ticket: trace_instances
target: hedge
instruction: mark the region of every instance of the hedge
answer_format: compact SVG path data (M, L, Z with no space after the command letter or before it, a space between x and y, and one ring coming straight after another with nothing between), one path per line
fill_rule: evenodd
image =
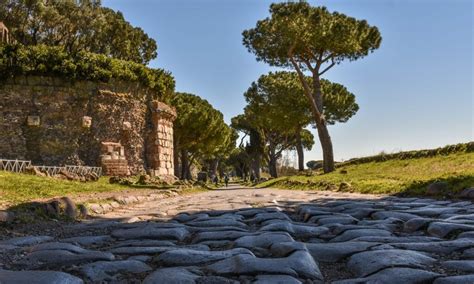
M163 97L170 95L174 92L175 84L174 79L170 73L161 69L152 69L138 63L116 59L104 55L81 51L75 54L71 54L65 51L63 47L42 45L27 46L17 44L13 45L0 45L0 79L5 80L20 75L58 76L75 80L85 80L103 82L108 82L111 78L127 81L138 82L151 89L157 92L158 96Z

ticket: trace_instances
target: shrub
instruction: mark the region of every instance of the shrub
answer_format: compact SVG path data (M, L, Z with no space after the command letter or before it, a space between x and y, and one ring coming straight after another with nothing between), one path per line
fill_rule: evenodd
M174 91L175 84L174 79L169 72L161 69L152 69L138 63L116 59L104 55L81 51L75 54L69 54L62 47L56 46L37 45L33 46L25 46L17 44L11 45L0 45L0 79L6 79L21 75L59 76L73 80L85 80L103 82L108 82L111 78L127 81L138 82L147 87L155 91L161 99L168 98Z

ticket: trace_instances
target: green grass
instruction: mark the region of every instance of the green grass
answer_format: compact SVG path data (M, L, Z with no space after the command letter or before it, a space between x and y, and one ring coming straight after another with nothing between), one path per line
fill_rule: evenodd
M72 196L79 194L91 194L95 193L120 191L130 189L144 189L143 186L128 186L116 184L110 184L107 177L102 177L96 182L88 182L68 181L31 175L0 171L0 205L15 205L33 200L53 197L58 196Z
M435 181L445 181L449 183L449 188L448 193L454 194L465 188L474 187L474 153L456 153L451 155L411 159L395 159L382 162L373 162L351 165L346 165L339 168L334 172L329 174L315 174L311 176L292 176L273 179L256 186L259 187L273 187L291 189L311 189L315 190L332 189L339 189L342 182L351 185L343 191L350 191L363 193L386 194L417 195L423 195L428 185ZM347 171L347 173L341 173L341 169Z

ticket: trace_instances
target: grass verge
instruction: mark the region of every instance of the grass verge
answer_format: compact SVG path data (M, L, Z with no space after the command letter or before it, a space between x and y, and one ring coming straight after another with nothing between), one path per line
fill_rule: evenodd
M453 195L465 188L474 187L474 153L455 153L450 155L410 159L396 159L380 162L373 162L341 166L334 173L325 174L303 175L283 177L267 181L257 185L257 187L272 187L290 189L325 190L329 189L364 193L381 194L395 194L411 196L420 195L425 195L426 187L431 183L437 181L446 181L449 185L448 192Z
M101 177L97 182L89 182L69 181L24 174L20 174L3 171L0 171L0 208L4 208L31 201L63 196L68 196L74 199L75 196L90 196L91 201L95 198L102 199L100 195L102 193L120 192L123 191L132 192L134 191L142 193L151 192L163 189L171 189L175 188L171 186L141 185L132 185L110 184L109 177ZM204 190L204 188L188 186L189 188L180 189L180 193L186 194Z

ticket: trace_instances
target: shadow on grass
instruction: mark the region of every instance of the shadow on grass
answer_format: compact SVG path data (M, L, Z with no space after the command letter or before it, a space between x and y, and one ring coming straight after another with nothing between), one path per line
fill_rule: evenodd
M430 184L437 182L443 182L447 184L446 188L438 193L431 196L431 197L446 198L455 198L462 190L467 188L474 187L474 175L463 175L459 176L455 176L444 178L437 178L426 181L415 181L409 184L405 189L398 193L393 194L400 197L409 196L427 196L427 189Z

